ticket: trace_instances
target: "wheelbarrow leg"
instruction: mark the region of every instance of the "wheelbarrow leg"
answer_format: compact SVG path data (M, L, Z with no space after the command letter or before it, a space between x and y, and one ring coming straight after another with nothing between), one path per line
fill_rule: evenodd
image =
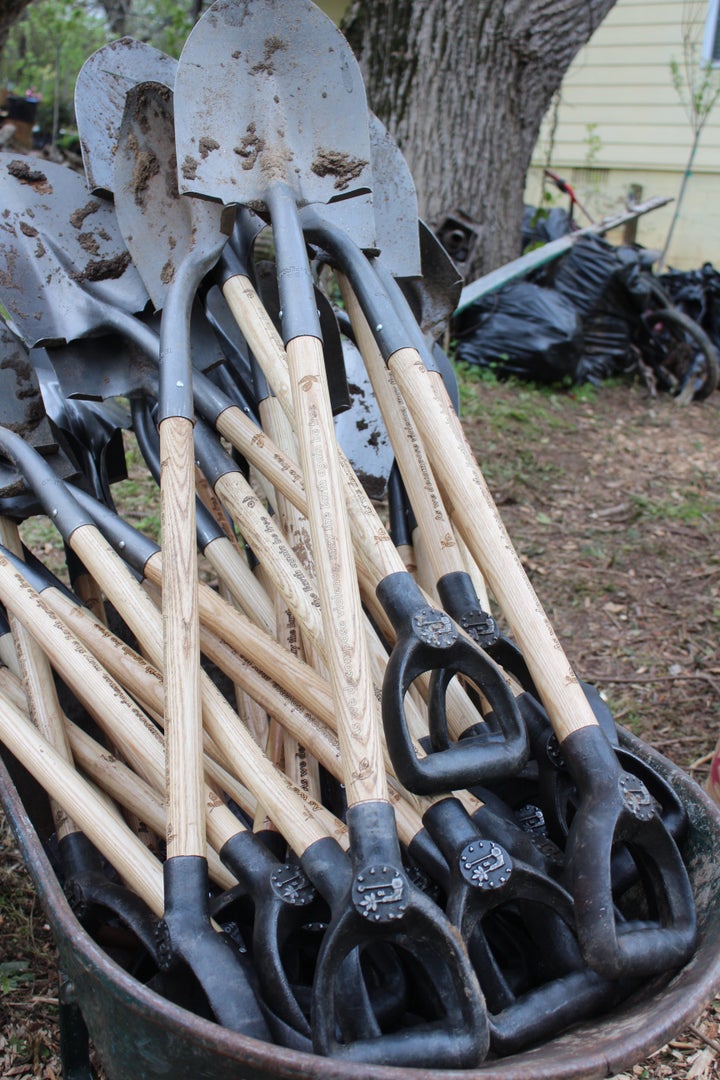
M63 971L59 970L58 976L59 986L58 998L59 1002L58 1019L60 1035L60 1054L64 1080L95 1080L90 1064L89 1051L89 1034L81 1011L77 1003L73 984Z

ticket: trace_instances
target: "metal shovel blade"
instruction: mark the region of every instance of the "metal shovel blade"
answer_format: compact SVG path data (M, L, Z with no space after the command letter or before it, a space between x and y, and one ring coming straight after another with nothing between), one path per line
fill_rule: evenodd
M59 433L51 424L46 412L38 377L26 349L0 321L0 426L21 436L26 443L45 457L59 476L67 478L77 477L77 464L68 457ZM0 496L5 502L2 512L24 516L37 512L34 497L30 494L21 474L14 465L0 460Z
M65 167L3 153L0 157L0 201L4 205L0 225L0 297L27 346L58 344L88 335L106 323L106 306L132 313L143 310L148 296L119 232L113 208L88 194L82 176Z
M119 133L115 161L115 204L120 230L157 310L163 307L182 260L197 248L222 246L226 239L222 229L223 207L209 201L181 198L177 189L176 174L172 91L160 83L140 83L129 91Z
M77 77L75 88L75 111L88 187L93 194L103 197L110 197L114 191L114 158L127 92L139 82L153 81L173 87L177 61L146 43L125 36L100 48L88 58Z
M262 4L216 0L189 34L179 62L175 88L177 102L176 135L180 190L231 203L241 202L261 210L265 208L265 194L270 184L281 180L291 186L298 204L332 201L371 189L369 138L345 122L346 108L352 98L352 110L366 109L364 87L347 42L326 16L309 0L269 0Z
M459 300L464 281L462 276L443 246L429 227L424 222L418 221L422 271L422 278L401 281L400 284L423 332L430 341L436 341L444 332Z
M370 113L369 120L373 177L373 206L375 214L377 235L380 241L379 262L395 277L416 277L421 275L422 269L418 224L418 212L416 190L409 168L397 144L382 123L374 114Z

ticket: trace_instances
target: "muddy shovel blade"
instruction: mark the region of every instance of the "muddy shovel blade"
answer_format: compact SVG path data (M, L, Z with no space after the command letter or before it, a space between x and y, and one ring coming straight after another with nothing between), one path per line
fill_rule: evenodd
M34 160L1 153L0 158L0 183L5 215L0 237L0 298L28 347L57 344L83 337L106 325L118 310L129 313L141 312L147 303L147 293L121 237L113 208L88 194L82 176L64 167L45 161L36 167Z
M114 158L127 92L140 82L153 81L172 87L177 65L175 60L148 44L128 37L124 37L100 48L88 58L78 75L75 87L75 111L88 187L93 194L102 197L111 197L114 191Z
M215 238L219 238L217 256L227 237L223 230L223 209L210 203L180 198L176 182L172 91L160 83L140 83L128 92L115 155L116 209L120 230L156 309L162 309L184 259L196 248L212 248Z
M365 108L365 94L359 71L342 33L329 26L329 19L313 4L304 0L288 5L281 0L257 4L234 3L218 0L194 27L181 54L175 86L178 105L176 132L180 190L230 203L264 204L268 181L287 179L301 204L341 199L371 189L369 138L346 121L346 109ZM296 123L301 101L308 123Z

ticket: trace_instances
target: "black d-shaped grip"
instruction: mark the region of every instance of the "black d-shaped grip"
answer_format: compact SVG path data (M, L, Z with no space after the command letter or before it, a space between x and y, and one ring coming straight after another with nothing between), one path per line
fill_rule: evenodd
M387 665L382 687L382 715L387 745L393 765L402 784L415 794L439 794L506 776L522 768L529 754L526 730L513 696L500 669L479 647L463 635L447 614L429 606L410 574L399 572L385 578L377 587L377 595L395 629L397 640ZM472 681L491 705L493 719L487 730L452 744L448 738L445 700L447 687L454 675L461 675ZM432 673L430 705L430 732L434 751L423 759L417 757L407 722L404 703L407 690L416 678L425 673Z
M357 1062L423 1068L470 1068L482 1062L490 1044L486 1009L473 969L458 934L440 909L410 882L402 866L391 805L380 801L356 804L347 811L351 841L352 873L347 875L344 901L334 912L318 957L313 993L312 1026L316 1052ZM403 1022L373 1038L354 1038L343 1035L337 999L351 991L342 977L343 961L354 951L375 944L380 948L397 949L411 956L417 985L425 989L433 1016ZM310 877L313 871L306 863L312 847L302 856Z
M621 768L613 749L600 728L593 725L573 732L561 742L562 753L576 786L580 801L570 828L566 852L568 879L575 902L579 942L588 965L610 979L628 976L644 977L678 968L690 958L696 943L696 911L687 872L677 847L657 811L657 805L642 780ZM650 914L640 912L636 923L628 911L628 922L619 921L613 898L612 852L615 845L624 844L633 856Z

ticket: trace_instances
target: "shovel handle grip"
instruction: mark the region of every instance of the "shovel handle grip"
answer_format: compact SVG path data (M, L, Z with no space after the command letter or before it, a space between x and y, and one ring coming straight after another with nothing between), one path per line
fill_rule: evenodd
M441 484L451 501L454 519L505 615L527 663L557 735L561 741L573 732L596 724L596 719L548 618L529 581L502 521L440 378L428 371L415 350L401 348L388 358L388 364L412 413Z

